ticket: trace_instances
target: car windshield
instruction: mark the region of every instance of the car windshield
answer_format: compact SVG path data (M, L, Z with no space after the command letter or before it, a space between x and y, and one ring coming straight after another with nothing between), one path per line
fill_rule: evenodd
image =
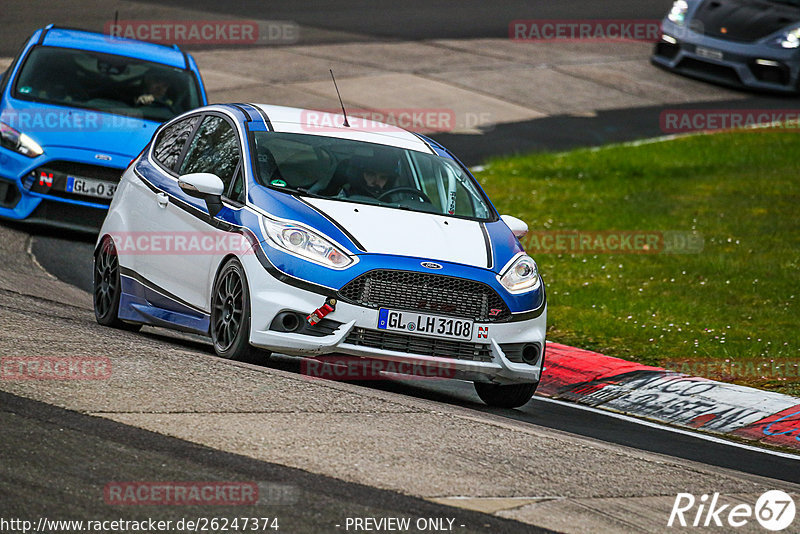
M197 84L191 71L133 58L88 51L38 45L30 54L25 62L15 85L14 97L40 102L84 108L122 115L133 116L161 122L201 105Z
M253 132L257 156L257 177L261 184L271 187L318 197L489 221L494 213L474 180L454 160L417 151L371 143L317 135L269 132Z

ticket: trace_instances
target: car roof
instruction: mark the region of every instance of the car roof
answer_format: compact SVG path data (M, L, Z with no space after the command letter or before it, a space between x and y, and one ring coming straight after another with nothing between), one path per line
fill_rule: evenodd
M163 45L107 35L80 29L61 28L49 26L41 31L46 32L43 39L39 35L39 42L43 45L93 51L136 58L164 64L175 67L182 68L187 68L187 61L183 52L177 47Z
M433 153L431 147L417 135L399 127L357 117L348 117L351 127L343 127L343 116L339 114L316 110L261 104L250 104L259 108L268 119L272 129L277 132L305 134L327 136L386 145L428 153Z

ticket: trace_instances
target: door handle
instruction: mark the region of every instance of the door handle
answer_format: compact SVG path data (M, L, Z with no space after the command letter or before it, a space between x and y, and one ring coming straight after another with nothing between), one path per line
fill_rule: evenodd
M167 204L168 206L169 199L168 195L162 192L157 194L157 199L158 203L161 208L166 208Z

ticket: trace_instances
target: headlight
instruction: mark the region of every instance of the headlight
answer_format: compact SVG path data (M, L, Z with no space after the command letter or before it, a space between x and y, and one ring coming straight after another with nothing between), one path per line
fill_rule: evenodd
M7 148L29 157L34 158L44 153L42 147L27 135L16 130L4 122L0 122L0 146Z
M667 16L668 20L678 25L683 25L685 21L687 12L689 7L686 0L675 0L669 13Z
M530 256L524 255L520 255L504 272L502 275L498 275L498 279L503 286L511 293L520 293L533 290L539 287L541 281L536 263Z
M275 246L291 254L334 269L344 269L355 263L355 259L350 256L339 247L318 233L294 223L288 222L276 221L263 217L262 221L267 234Z
M795 28L786 32L780 37L779 42L781 47L788 49L795 49L800 47L800 28Z

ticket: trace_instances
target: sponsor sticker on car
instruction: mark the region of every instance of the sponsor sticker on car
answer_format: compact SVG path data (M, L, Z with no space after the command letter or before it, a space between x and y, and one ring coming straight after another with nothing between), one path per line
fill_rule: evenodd
M472 339L474 328L474 322L470 320L422 314L413 312L397 311L381 308L379 312L378 323L378 329L403 333L468 341Z

